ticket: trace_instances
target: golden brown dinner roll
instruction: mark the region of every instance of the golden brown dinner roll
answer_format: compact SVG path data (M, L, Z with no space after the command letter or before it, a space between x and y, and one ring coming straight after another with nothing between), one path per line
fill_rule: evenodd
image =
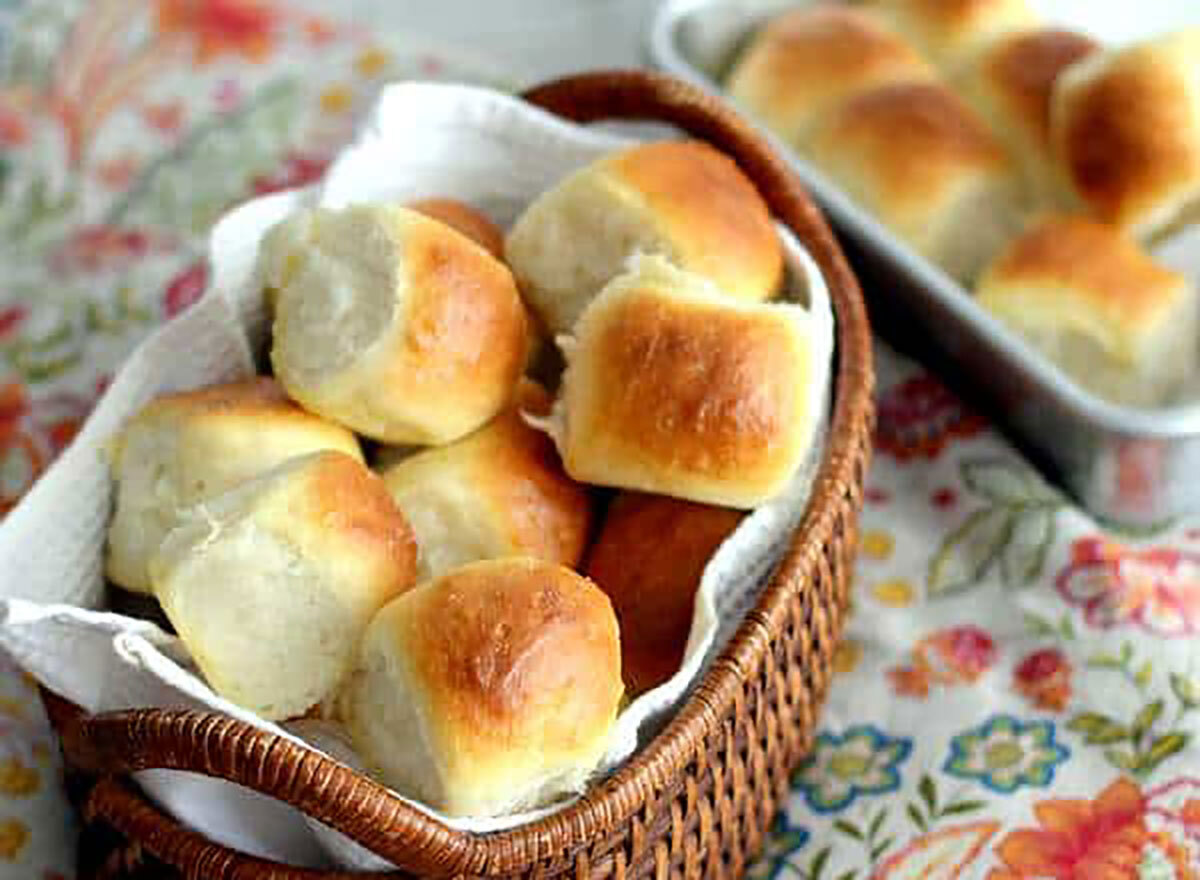
M446 198L428 198L415 201L409 204L409 208L450 226L474 241L499 260L503 258L503 234L498 226L476 209L460 201Z
M809 448L819 413L810 411L810 383L818 381L811 316L799 305L747 303L728 299L702 277L675 269L660 258L640 258L601 292L577 323L574 340L564 340L568 365L548 429L554 434L568 474L582 482L651 492L746 509L774 497L786 487Z
M414 584L416 551L411 532L380 479L356 459L339 452L322 452L294 459L257 478L189 510L180 525L171 532L149 564L154 591L168 617L209 684L219 694L271 721L297 716L326 698L349 672L360 637L377 610Z
M1179 224L1200 217L1200 27L1123 49L1094 54L1063 73L1056 86L1051 108L1051 134L1055 153L1076 196L1096 218L1118 226L1141 240L1152 240Z
M510 272L474 242L440 222L395 205L375 204L312 211L305 236L296 239L288 257L299 262L278 293L271 358L277 376L290 395L308 408L372 438L391 443L441 444L457 439L485 423L508 403L524 366L528 341L524 309Z
M1155 263L1132 241L1115 228L1081 217L1052 216L1041 219L1009 246L983 276L976 294L981 304L1028 339L1082 385L1115 402L1143 406L1161 404L1197 366L1197 296L1186 278Z
M538 804L581 788L606 749L622 694L618 626L608 599L593 583L564 567L526 557L472 563L404 594L378 613L363 639L356 669L341 699L341 713L358 752L388 786L452 815L491 816Z
M854 199L911 246L960 281L970 282L983 263L1019 228L1022 206L1021 181L1005 151L964 103L939 83L890 85L853 97L839 106L819 126L812 142L812 153L818 165Z
M762 198L732 160L703 143L667 141L640 145L614 153L570 175L534 201L519 218L506 239L505 255L532 309L552 334L568 333L588 302L609 280L621 272L628 257L637 252L661 254L680 267L709 277L727 296L758 302L773 294L781 280L783 267L781 246Z
M1039 201L1046 203L1062 202L1062 190L1065 182L1053 157L1050 140L1050 108L1053 88L1060 72L1101 47L1095 40L1078 32L1057 28L1037 28L1005 35L989 45L969 63L960 80L962 93L1023 168L1029 187Z
M744 515L735 510L639 493L622 493L611 503L598 538L589 551L585 572L610 597L620 626L623 676L627 690L634 696L662 684L680 668L692 623L694 600L704 569L715 551L737 526Z
M849 96L886 83L932 80L934 69L904 41L864 11L843 6L823 3L795 9L771 21L759 32L734 66L727 83L731 95L790 143L801 147L813 123L833 105Z
M111 582L130 590L149 592L147 562L176 520L177 509L228 489L292 457L324 449L339 450L361 460L358 442L350 431L308 413L287 399L279 385L269 377L252 379L157 397L128 421L109 448L115 485L115 508L108 537L106 573Z
M437 577L468 562L514 555L531 556L573 567L579 564L591 526L591 501L587 490L566 476L552 441L544 433L525 423L521 411L544 417L550 412L550 397L534 382L523 379L514 404L478 431L450 445L427 450L408 457L382 471L386 485L417 534L419 580Z
M920 50L945 70L954 71L972 55L994 39L1009 31L1034 27L1040 22L1026 0L868 0L868 8L879 15Z

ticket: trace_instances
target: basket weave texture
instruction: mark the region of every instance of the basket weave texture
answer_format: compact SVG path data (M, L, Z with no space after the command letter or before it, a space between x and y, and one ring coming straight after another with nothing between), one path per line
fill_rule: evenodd
M832 419L826 451L806 514L776 572L733 638L662 733L616 772L563 811L523 827L485 835L454 831L410 806L367 778L286 740L212 712L151 709L91 716L47 693L51 721L61 734L72 794L83 812L80 878L256 880L360 880L368 875L299 869L239 854L191 832L151 804L125 776L146 767L188 770L226 779L287 802L400 866L405 873L374 876L642 878L738 878L760 847L773 815L787 794L789 775L810 747L846 611L856 540L856 528L873 429L873 374L869 328L858 284L822 215L781 160L748 126L719 101L672 77L639 71L589 73L551 82L525 93L524 99L573 121L644 120L670 123L730 155L761 191L771 210L808 249L825 277L837 320Z

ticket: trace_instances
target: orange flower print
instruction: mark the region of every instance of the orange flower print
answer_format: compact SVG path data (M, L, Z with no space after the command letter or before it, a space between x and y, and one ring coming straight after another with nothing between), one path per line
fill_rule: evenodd
M19 500L46 466L72 439L90 407L88 402L74 396L65 394L51 395L31 402L24 386L11 382L0 386L0 516L8 512Z
M919 641L912 650L912 663L890 669L887 674L896 693L900 695L919 698L928 696L931 685L938 684L949 686L974 682L995 662L996 644L987 632L973 625L961 625L937 631Z
M1086 622L1103 629L1132 623L1156 635L1172 637L1191 634L1200 630L1200 554L1166 547L1133 548L1103 538L1085 538L1073 543L1071 561L1056 579L1057 589L1066 601L1083 607Z
M1113 782L1094 799L1053 799L1040 802L1033 808L1039 827L1019 829L1008 834L994 849L1002 865L992 869L986 880L1040 880L1045 877L1060 880L1135 880L1139 875L1139 867L1150 857L1175 870L1173 876L1182 880L1197 880L1197 875L1188 867L1188 850L1166 833L1147 827L1148 800L1132 781L1122 778Z
M257 0L157 0L158 28L164 34L189 36L194 42L196 63L203 65L223 54L236 54L252 61L261 61L271 50L279 14L273 7Z
M176 133L180 128L184 119L184 105L181 100L176 99L165 102L146 104L142 109L142 117L149 126L164 134L169 135Z

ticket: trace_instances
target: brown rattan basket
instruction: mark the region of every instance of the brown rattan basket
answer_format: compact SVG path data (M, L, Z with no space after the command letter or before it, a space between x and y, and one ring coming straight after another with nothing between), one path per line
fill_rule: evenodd
M871 446L873 373L869 329L858 285L822 216L787 168L741 120L720 102L672 78L643 71L594 73L555 81L526 92L524 99L574 121L647 120L670 123L731 155L761 190L772 211L807 247L826 278L837 321L834 403L829 441L806 515L778 569L735 635L661 735L571 807L527 826L486 835L454 831L407 805L364 776L288 741L221 715L196 711L140 710L89 717L50 694L45 699L61 736L71 787L85 820L80 870L82 878L212 878L222 880L348 880L365 875L296 869L239 854L186 829L151 804L125 776L142 768L174 768L223 778L286 802L345 834L409 872L420 876L625 878L738 877L758 849L788 786L788 776L809 748L842 626L855 551L856 524Z

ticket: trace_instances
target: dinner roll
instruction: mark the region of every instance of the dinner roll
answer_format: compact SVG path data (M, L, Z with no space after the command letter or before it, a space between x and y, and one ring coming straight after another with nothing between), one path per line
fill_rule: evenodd
M1026 0L868 0L868 6L943 69L953 71L992 40L1009 31L1034 27L1039 24L1038 18Z
M298 716L328 697L350 671L359 639L376 611L414 584L416 550L410 529L379 478L353 457L337 452L322 452L291 460L257 478L189 510L181 524L171 532L149 564L156 598L214 692L270 721Z
M339 450L361 460L358 442L350 431L310 414L288 400L277 383L270 378L257 378L190 391L163 395L150 402L126 424L110 445L110 461L115 484L115 508L108 536L106 575L114 583L131 591L150 592L147 563L175 521L179 508L226 490L290 458L323 449Z
M621 272L628 257L637 252L661 254L682 268L707 276L729 297L751 301L764 300L775 292L783 273L782 250L766 206L753 185L730 159L704 143L668 141L640 145L614 153L576 172L536 199L519 218L506 239L505 254L527 300L551 335L569 332L589 301L612 278Z
M526 557L473 563L406 593L378 612L363 640L356 669L341 699L341 714L360 756L389 787L451 815L490 816L540 804L564 793L579 791L605 752L622 694L618 627L609 600L593 583L564 567Z
M278 292L271 357L275 373L290 395L308 408L372 438L391 443L438 444L458 439L486 422L508 403L524 365L528 341L525 312L511 275L503 265L462 234L415 211L386 203L314 210L289 254L298 263Z
M864 11L838 5L820 4L796 9L774 19L759 32L734 66L728 81L729 93L791 144L800 146L818 117L844 98L885 83L931 80L934 69L905 42Z
M573 567L579 565L592 522L589 492L565 475L553 443L544 433L526 424L521 411L544 417L549 413L551 400L545 391L530 380L522 380L515 404L473 434L448 446L424 450L383 470L384 483L412 526L417 537L419 580L437 577L468 562L514 555L531 556Z
M662 684L680 669L692 624L694 601L704 569L715 551L737 526L744 514L729 509L639 493L622 493L611 503L598 538L589 551L585 572L610 597L620 626L623 676L627 690L634 696Z
M1056 86L1051 109L1051 135L1054 149L1075 194L1096 218L1118 226L1141 240L1152 240L1185 222L1200 218L1200 28L1195 28L1124 49L1094 54L1063 73Z
M1062 202L1063 178L1053 157L1050 139L1050 107L1053 88L1060 72L1101 47L1095 40L1078 32L1057 28L1038 28L1014 32L995 41L972 60L961 78L961 92L1023 168L1030 189L1045 203Z
M983 263L1019 228L1022 207L1021 180L1003 149L964 103L939 83L890 85L850 98L830 114L813 137L812 153L819 166L852 197L907 243L959 281L969 283Z
M477 243L497 259L503 259L503 234L498 226L476 209L460 201L446 198L428 198L415 201L409 204L409 208L448 225Z
M675 269L659 257L633 259L630 269L604 288L577 323L574 339L564 340L567 367L548 429L553 432L568 473L578 481L645 491L738 508L754 507L784 490L809 448L819 414L811 411L809 384L818 380L811 316L799 305L747 303L729 299L702 277Z
M1160 404L1197 368L1197 309L1195 292L1184 277L1155 263L1136 244L1113 227L1080 217L1052 216L1040 220L1007 248L981 279L977 294L981 304L1025 337L1083 386L1117 403L1144 406Z

